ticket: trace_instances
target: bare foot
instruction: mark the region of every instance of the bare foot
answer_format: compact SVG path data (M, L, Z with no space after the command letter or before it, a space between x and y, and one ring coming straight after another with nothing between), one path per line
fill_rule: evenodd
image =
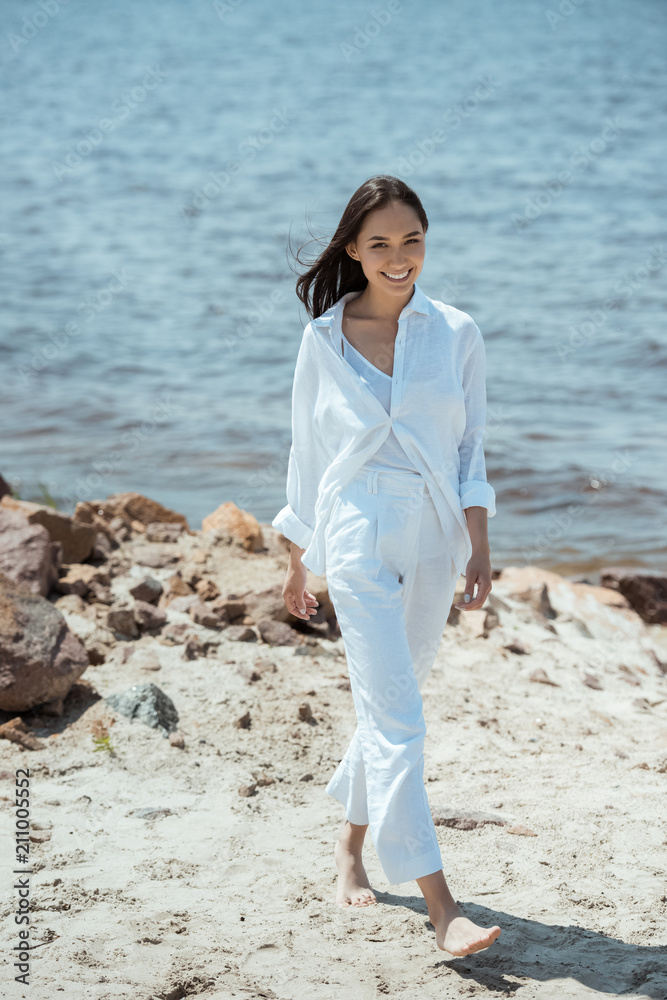
M485 950L498 938L502 929L496 925L490 928L486 928L475 924L462 914L458 906L454 909L445 910L437 919L430 918L436 932L436 943L439 948L457 957Z
M372 890L359 853L355 853L339 840L333 849L338 870L338 880L336 901L339 906L365 906L375 904L377 900Z

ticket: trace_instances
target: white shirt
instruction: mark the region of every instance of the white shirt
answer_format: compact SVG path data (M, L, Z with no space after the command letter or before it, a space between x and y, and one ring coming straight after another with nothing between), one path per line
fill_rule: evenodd
M341 329L340 334L343 341L343 355L355 370L362 381L366 383L383 405L387 413L390 413L392 381L392 377L375 366L348 341ZM416 473L416 469L398 440L392 426L391 431L371 461L366 464L368 468L411 472Z
M450 543L457 574L463 573L473 550L463 509L472 506L486 506L489 517L495 514L495 491L487 481L483 445L486 415L486 358L483 337L469 314L426 296L415 282L412 297L399 316L395 345L389 412L340 352L343 304L362 292L348 292L322 315L306 324L296 362L292 394L292 442L289 455L286 490L287 503L272 520L272 525L304 550L301 562L316 575L326 575L326 550L324 533L333 501L359 469L372 458L392 431L425 480Z

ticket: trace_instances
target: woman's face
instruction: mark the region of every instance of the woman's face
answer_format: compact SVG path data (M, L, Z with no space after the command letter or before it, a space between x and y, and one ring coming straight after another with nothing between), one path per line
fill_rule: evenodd
M369 284L384 296L393 294L399 299L413 284L423 267L425 251L425 234L417 213L412 207L403 203L392 203L368 214L356 241L348 245L347 250L350 256L359 261Z

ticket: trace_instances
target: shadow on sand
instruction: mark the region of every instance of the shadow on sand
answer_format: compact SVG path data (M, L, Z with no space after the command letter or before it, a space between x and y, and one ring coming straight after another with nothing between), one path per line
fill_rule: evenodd
M436 967L443 966L458 973L464 981L474 981L485 987L509 996L517 994L526 984L509 980L505 976L542 982L569 978L603 994L634 996L659 1000L667 999L667 946L644 946L631 944L575 925L551 925L473 903L456 900L461 909L469 919L483 926L499 925L502 929L501 935L486 951L458 958L443 957ZM416 896L404 897L374 890L378 901L387 905L407 907L425 917L428 928L432 929L424 899Z

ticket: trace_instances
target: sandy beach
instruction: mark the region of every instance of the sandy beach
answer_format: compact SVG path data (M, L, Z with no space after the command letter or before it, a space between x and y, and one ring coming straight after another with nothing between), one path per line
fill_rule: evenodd
M486 952L455 959L438 950L417 883L387 885L368 834L363 858L378 902L371 907L342 909L335 904L336 870L332 851L343 820L342 809L323 791L356 726L344 650L322 578L308 580L322 607L317 621L291 628L280 594L287 557L286 541L271 527L242 514L210 531L132 522L123 539L93 570L102 581L95 591L71 583L85 576L85 563L58 569L67 593L52 589L50 599L93 660L60 706L1 713L3 724L20 716L37 749L1 739L5 957L15 944L14 773L27 767L30 775L30 986L15 984L6 958L4 985L10 997L178 1000L182 998L332 998L508 996L554 1000L608 996L660 999L667 995L667 958L664 801L667 778L667 627L646 623L620 593L529 566L495 570L492 594L481 612L452 612L423 694L427 727L425 777L450 889L466 914L481 925L500 924L501 938ZM154 684L174 703L179 719L170 734L112 708L106 698L143 684ZM133 606L131 590L147 577L163 586L154 607L166 620L131 637L108 628L110 611ZM231 624L200 624L202 603L237 615ZM200 614L186 606L196 592Z
M1 253L5 268L0 334L3 432L0 436L0 861L3 879L1 1000L594 1000L667 1000L667 484L664 440L667 290L665 171L667 3L567 0L546 4L382 0L380 4L214 0L207 2L5 2ZM466 579L461 575L435 662L422 690L426 728L424 778L449 889L468 919L502 931L489 949L460 958L440 950L418 882L389 884L368 830L363 859L377 903L341 908L334 850L344 825L344 807L326 791L357 726L346 651L325 578L307 575L320 610L308 623L289 615L282 596L290 542L272 524L306 544L314 533L317 500L365 546L373 537L345 507L346 473L367 466L430 474L479 553L489 544L493 587L481 610L459 611ZM388 511L387 552L419 554L441 540L425 520L394 521L394 507L366 495L369 512ZM382 599L372 690L386 693L396 617ZM426 586L411 606L436 622ZM447 542L464 541L438 509ZM312 566L323 572L325 549L314 544ZM350 585L349 608L365 614Z

